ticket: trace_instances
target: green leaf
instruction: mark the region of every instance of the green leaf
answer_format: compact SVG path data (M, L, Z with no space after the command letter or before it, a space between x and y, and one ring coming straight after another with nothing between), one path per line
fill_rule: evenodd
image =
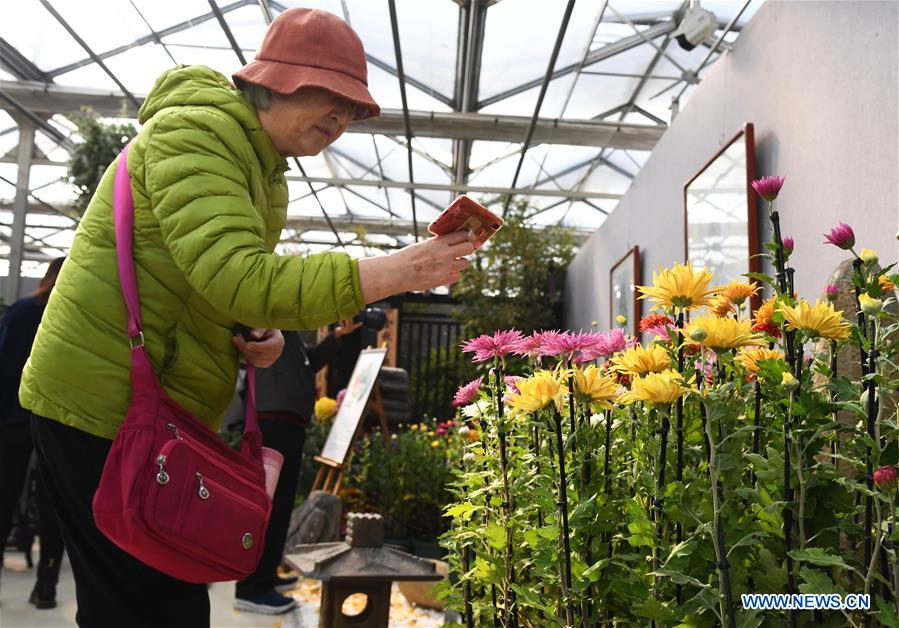
M771 285L774 283L774 278L766 274L758 272L752 272L748 273L744 273L743 276Z
M461 502L451 506L446 509L446 516L456 519L457 518L463 521L467 521L475 510L475 505L470 502Z
M822 571L814 570L808 567L802 567L800 571L800 576L804 583L798 586L799 592L810 594L824 594L839 593L836 586L828 575Z
M899 617L891 603L886 601L879 596L875 596L875 604L877 611L870 613L877 619L880 624L889 628L899 628Z
M750 610L746 610L740 609L736 614L736 622L737 628L757 628L762 624L764 617L760 611L754 609Z
M486 527L485 534L488 544L495 549L504 549L506 542L506 533L505 528L499 525L494 522L490 522Z
M804 550L794 550L789 553L792 559L810 563L814 565L828 567L838 567L851 570L856 571L853 567L844 562L841 557L829 553L825 550L821 548L811 548Z
M596 496L594 495L588 499L579 503L569 518L569 524L572 529L582 528L589 523L593 516L595 510L596 500Z

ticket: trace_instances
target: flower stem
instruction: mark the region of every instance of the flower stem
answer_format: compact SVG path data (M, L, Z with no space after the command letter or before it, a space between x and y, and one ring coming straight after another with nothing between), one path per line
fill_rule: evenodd
M563 593L565 599L566 627L571 628L574 624L574 608L571 596L571 588L572 584L571 573L570 538L568 518L567 481L565 467L565 454L562 433L562 416L557 410L554 414L557 445L559 461L559 477L560 477L558 506L562 525L563 559L564 566L562 583Z
M725 537L721 520L721 507L718 491L717 448L711 421L707 421L705 428L710 447L709 472L711 488L713 509L713 544L718 562L717 566L719 578L719 604L722 622L726 620L729 628L735 628L736 624L731 586L727 558Z
M683 420L683 397L679 397L676 402L676 480L680 483L683 479L683 449L684 443ZM683 334L678 331L678 373L684 374L684 357ZM676 543L680 544L683 539L683 525L679 520L676 524ZM678 583L675 588L675 596L677 604L682 604L682 586ZM682 330L684 322L684 314L680 311L677 321L677 328Z
M495 369L495 390L498 413L498 435L500 454L500 468L503 488L502 503L506 536L506 542L503 559L504 565L503 592L503 600L505 621L506 625L514 628L517 624L517 611L515 593L512 587L515 583L515 575L514 566L512 562L513 538L512 506L507 467L507 449L503 401L503 381L501 369Z

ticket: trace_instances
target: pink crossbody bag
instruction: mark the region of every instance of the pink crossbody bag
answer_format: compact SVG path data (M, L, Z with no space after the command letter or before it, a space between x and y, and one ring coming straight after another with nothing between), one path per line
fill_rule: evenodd
M92 505L96 526L116 545L144 563L172 577L195 584L243 579L255 570L264 549L264 536L273 505L266 491L261 449L261 438L255 408L253 367L248 367L248 395L243 442L239 453L228 446L218 435L174 401L161 387L144 345L133 253L134 210L125 147L120 157L115 175L114 217L119 274L128 316L128 335L131 348L131 401L125 420L112 444Z

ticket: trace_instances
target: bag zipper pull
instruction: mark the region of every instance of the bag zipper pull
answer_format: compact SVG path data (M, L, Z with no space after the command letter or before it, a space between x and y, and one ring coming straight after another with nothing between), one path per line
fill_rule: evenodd
M183 440L183 438L180 433L177 426L173 423L169 422L166 427L174 434L175 438L180 439L178 440Z
M210 494L208 490L204 484L203 477L200 472L196 472L196 477L199 482L199 489L198 494L200 498L204 500L208 499Z
M156 478L157 484L164 485L168 483L170 478L164 468L164 464L166 461L166 457L164 454L160 454L156 460L156 464L158 465L159 469Z

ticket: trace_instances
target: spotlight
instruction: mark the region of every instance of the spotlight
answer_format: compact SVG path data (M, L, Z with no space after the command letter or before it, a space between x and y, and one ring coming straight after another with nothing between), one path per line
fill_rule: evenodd
M717 18L713 12L702 9L698 0L691 0L691 4L685 13L678 28L673 34L682 48L689 51L693 49L716 31L718 24Z

